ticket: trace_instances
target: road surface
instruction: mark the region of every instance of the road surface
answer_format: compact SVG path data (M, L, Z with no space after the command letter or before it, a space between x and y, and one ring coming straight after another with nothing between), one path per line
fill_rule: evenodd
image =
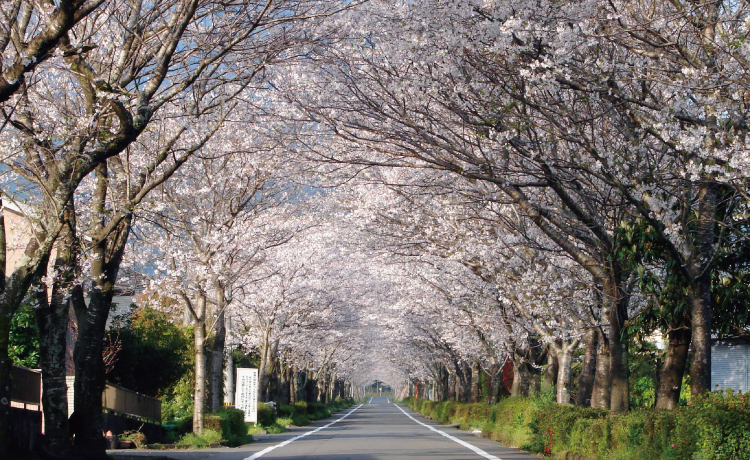
M195 451L162 451L158 452L110 451L119 460L155 457L183 460L277 460L281 459L294 460L379 460L383 459L404 460L536 460L535 456L504 447L499 443L429 421L409 409L393 404L392 399L385 397L374 397L357 406L334 414L331 418L279 435L259 437L257 442L237 449L207 449Z

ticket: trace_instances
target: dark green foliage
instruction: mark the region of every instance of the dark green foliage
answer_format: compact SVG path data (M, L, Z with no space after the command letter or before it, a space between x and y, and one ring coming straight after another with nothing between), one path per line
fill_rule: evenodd
M32 306L24 303L12 318L11 321L9 343L9 348L8 352L13 364L29 368L35 368L39 367L39 352L40 342L39 331L36 323L34 311Z
M276 415L274 409L269 406L265 404L260 403L257 408L257 418L258 424L264 427L272 426L276 419Z
M280 405L279 408L279 416L282 417L292 417L298 412L295 410L299 406L290 405Z
M244 413L240 410L232 408L226 408L211 416L216 416L219 420L219 427L223 439L227 440L230 446L237 446L251 442L252 438L247 435L247 427L244 421Z
M193 369L193 342L191 329L179 327L172 323L165 313L147 307L134 310L133 314L124 321L116 325L115 329L119 328L119 337L122 348L118 354L113 370L107 375L110 381L129 389L162 399L162 410L163 420L192 416L192 396L194 384Z
M166 314L147 307L137 310L120 325L119 333L122 349L119 353L114 368L107 378L126 388L152 396L157 396L166 388L176 384L192 367L192 335L190 330L178 327L170 321Z

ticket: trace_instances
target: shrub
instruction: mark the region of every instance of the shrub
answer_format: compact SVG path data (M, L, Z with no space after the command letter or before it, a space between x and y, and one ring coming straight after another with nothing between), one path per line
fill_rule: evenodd
M179 440L178 444L188 445L198 447L204 447L210 444L220 442L222 438L221 434L215 430L211 429L204 429L204 431L199 434L189 433L185 435Z
M221 410L218 414L221 420L221 431L223 438L227 440L231 446L237 446L248 443L252 440L247 437L247 427L244 421L244 412L234 408L226 408Z
M280 405L279 408L279 415L282 417L291 417L297 412L296 410L298 406L292 405Z
M259 404L257 408L257 420L259 425L266 427L273 425L274 421L276 420L276 416L275 412L273 408L265 404Z

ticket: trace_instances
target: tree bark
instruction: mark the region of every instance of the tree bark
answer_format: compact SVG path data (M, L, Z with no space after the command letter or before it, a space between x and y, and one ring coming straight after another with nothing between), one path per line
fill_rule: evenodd
M691 336L691 332L689 328L680 328L668 331L668 346L665 357L664 364L661 370L656 398L656 409L673 409L678 406L683 376L686 366Z
M596 370L596 355L600 332L598 328L590 328L586 333L584 340L584 347L585 349L581 372L578 381L578 392L576 396L576 404L579 406L591 406L592 394Z
M223 297L223 288L217 288L217 306L220 310L214 329L214 339L211 348L211 368L209 381L210 404L210 410L217 413L222 407L223 393L224 353L226 338L225 316L222 310L224 302Z
M570 392L571 372L573 353L578 346L579 341L577 339L570 342L564 340L558 345L553 345L558 363L558 372L556 386L556 396L558 404L571 404Z
M206 339L206 297L205 293L199 291L197 295L195 310L194 325L194 351L195 359L194 368L195 374L194 397L193 420L193 433L201 433L204 428L204 413L206 394L206 357L205 353Z
M543 378L543 383L547 388L551 388L556 391L556 387L559 370L559 363L557 353L550 349L547 354L547 366L544 373ZM547 347L552 347L551 343Z
M481 369L479 363L475 361L471 369L471 381L470 402L479 402L481 395L481 387L480 389L481 381L480 375Z
M628 348L627 341L622 340L622 328L627 318L627 302L625 296L619 295L617 299L609 309L609 318L610 338L609 342L611 383L610 384L611 391L610 410L613 413L620 413L629 411L629 379Z
M596 408L610 408L611 392L609 345L608 337L599 331L598 338L599 338L596 349L596 363L593 389L592 390L591 407Z
M231 352L226 355L224 370L224 405L234 405L235 393L235 387L234 380L235 378L234 359Z

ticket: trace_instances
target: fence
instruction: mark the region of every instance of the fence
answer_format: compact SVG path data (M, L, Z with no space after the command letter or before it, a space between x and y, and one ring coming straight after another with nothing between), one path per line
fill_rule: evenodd
M161 422L161 401L157 399L111 384L107 384L102 395L102 403L103 409L121 414L140 418L159 423ZM37 411L41 410L41 372L13 365L12 375L11 406L16 408ZM66 377L68 404L68 416L72 414L74 403L74 377Z
M11 407L22 409L39 411L41 407L41 372L14 365L11 370L11 380L12 384L11 391Z
M102 396L102 402L103 408L119 413L131 416L134 416L159 423L161 422L161 401L157 399L111 384L107 384Z

